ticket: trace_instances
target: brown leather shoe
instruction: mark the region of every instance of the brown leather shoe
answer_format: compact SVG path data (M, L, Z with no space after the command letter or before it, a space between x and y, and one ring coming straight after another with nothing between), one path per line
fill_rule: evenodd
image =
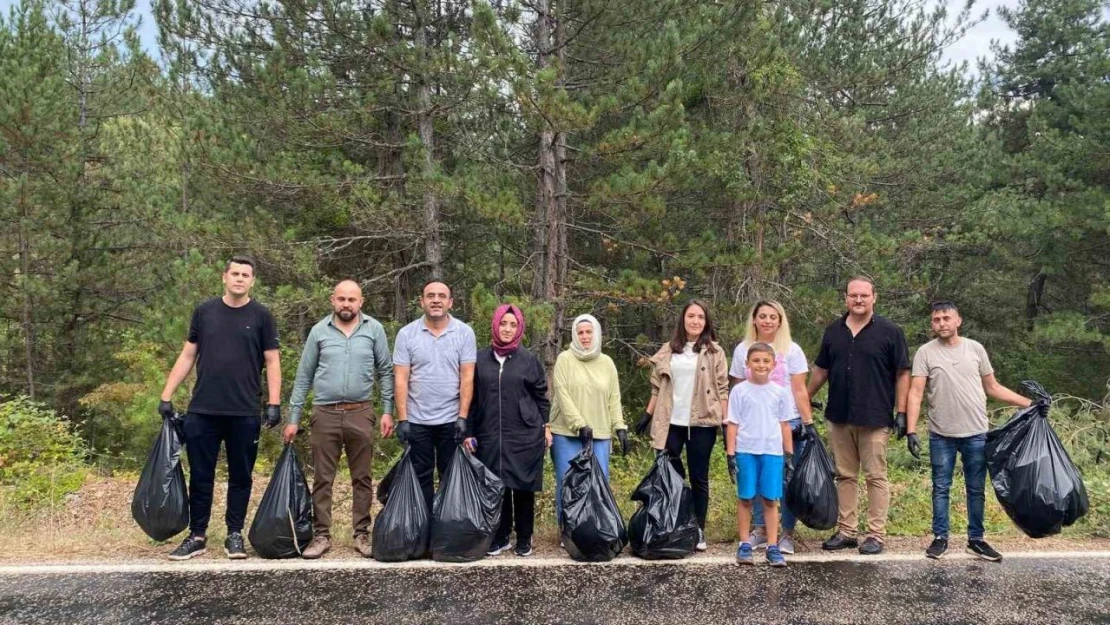
M365 534L359 534L354 537L354 549L364 557L370 557L371 553L371 544L369 535Z
M330 549L330 539L326 536L315 536L302 553L302 557L306 559L318 559Z

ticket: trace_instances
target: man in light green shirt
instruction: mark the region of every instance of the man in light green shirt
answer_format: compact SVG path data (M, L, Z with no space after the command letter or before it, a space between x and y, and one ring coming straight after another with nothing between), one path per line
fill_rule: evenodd
M361 312L363 302L361 290L356 282L345 280L336 285L331 300L334 311L315 325L307 337L298 368L291 398L290 421L284 432L285 441L290 442L296 435L309 387L315 389L310 432L314 469L313 500L315 537L302 554L307 559L320 558L330 547L332 488L340 456L346 450L353 488L353 526L356 551L365 556L370 556L369 528L372 497L371 462L373 450L375 417L372 396L376 375L382 403L382 436L393 411L393 387L392 358L384 328L377 320Z

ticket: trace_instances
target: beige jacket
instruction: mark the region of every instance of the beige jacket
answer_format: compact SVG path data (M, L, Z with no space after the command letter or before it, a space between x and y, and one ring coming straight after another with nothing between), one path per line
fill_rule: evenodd
M727 358L724 351L719 344L714 342L711 347L698 353L697 366L694 388L694 397L691 405L690 426L695 427L718 427L723 423L725 416L722 411L722 401L727 401L729 393ZM652 368L650 379L655 403L651 427L652 444L655 449L665 449L673 408L673 385L671 377L671 346L667 343L651 358Z

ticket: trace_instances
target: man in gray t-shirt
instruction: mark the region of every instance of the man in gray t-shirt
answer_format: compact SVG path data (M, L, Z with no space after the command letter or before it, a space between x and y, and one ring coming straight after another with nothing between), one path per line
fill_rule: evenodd
M986 396L1015 406L1028 407L1032 402L998 383L986 351L978 342L958 335L962 322L955 304L943 300L932 305L931 326L936 338L918 349L913 360L907 410L907 442L910 453L920 459L920 444L916 432L923 396L928 398L929 449L932 472L933 531L934 539L926 551L927 558L938 559L947 551L949 524L949 495L957 451L963 460L968 510L968 552L986 560L999 561L1002 556L984 541L984 496L987 469L985 451L986 433L988 428Z
M472 328L449 314L453 301L450 288L444 282L434 281L425 285L420 301L424 315L401 329L396 337L393 356L395 384L395 409L399 420L396 431L399 441L409 446L414 468L429 506L432 502L434 467L442 479L455 448L466 437L466 421L473 393L473 383L476 358L476 338ZM383 430L390 430L394 424L383 417Z

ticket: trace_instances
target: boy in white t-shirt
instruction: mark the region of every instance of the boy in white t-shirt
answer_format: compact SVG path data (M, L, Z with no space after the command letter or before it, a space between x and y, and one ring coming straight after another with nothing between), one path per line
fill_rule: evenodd
M786 561L778 547L778 500L782 498L784 484L793 472L792 459L793 444L789 422L794 416L788 391L769 380L776 363L774 349L766 343L753 343L747 350L746 363L751 375L743 382L735 386L730 393L726 420L727 432L726 443L730 476L736 484L738 499L737 518L740 541L736 557L739 564L754 564L750 536L753 500L757 495L762 499L768 543L766 557L771 566L786 567Z

